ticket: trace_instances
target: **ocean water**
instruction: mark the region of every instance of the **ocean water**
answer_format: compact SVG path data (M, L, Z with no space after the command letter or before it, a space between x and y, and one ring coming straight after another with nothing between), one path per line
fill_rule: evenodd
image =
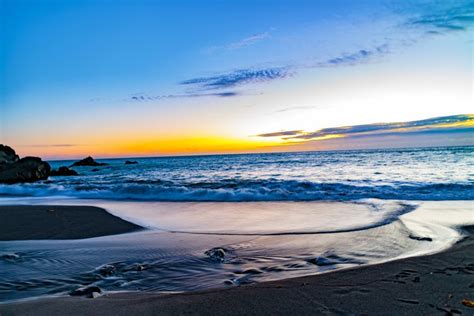
M417 200L469 200L474 198L474 147L452 147L448 148L427 148L380 150L288 153L149 158L132 159L139 163L134 165L124 165L125 159L100 160L109 164L94 172L95 167L75 167L81 176L69 177L52 177L46 182L16 185L0 185L0 197L27 196L45 197L57 196L96 199L159 201L279 201L352 200L367 198ZM52 167L69 166L74 161L51 161Z
M0 303L44 296L63 296L80 287L97 285L106 293L125 291L143 291L178 292L238 286L245 284L328 272L338 269L382 262L399 258L436 252L447 248L462 237L461 225L474 225L474 147L240 155L132 159L139 162L135 165L124 165L125 159L104 160L109 166L75 168L81 175L73 177L54 177L41 183L0 186L0 205L23 204L70 205L92 205L100 207L117 216L143 226L147 230L126 234L77 240L0 241ZM71 165L72 161L54 161L53 166ZM223 249L224 257L215 257L216 249Z

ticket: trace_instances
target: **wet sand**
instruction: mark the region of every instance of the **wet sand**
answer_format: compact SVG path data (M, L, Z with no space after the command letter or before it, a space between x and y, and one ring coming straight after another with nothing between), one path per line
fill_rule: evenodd
M408 258L375 265L347 269L319 275L242 286L224 290L220 289L178 294L162 294L149 292L108 294L95 299L68 297L40 299L0 305L0 315L135 315L179 315L183 314L228 315L322 314L389 315L474 315L474 308L467 306L474 298L474 226L464 228L468 236L448 250L433 255Z
M26 205L24 206L0 206L0 241L23 240L56 239L79 239L125 233L141 229L142 227L126 221L109 213L101 208L90 206L68 206L46 205Z

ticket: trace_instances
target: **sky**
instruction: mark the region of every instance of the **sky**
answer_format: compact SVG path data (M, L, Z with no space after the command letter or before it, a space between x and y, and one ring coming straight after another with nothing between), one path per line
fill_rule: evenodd
M474 1L313 0L198 1L104 0L0 0L0 142L12 146L21 155L34 155L49 159L78 158L89 155L96 157L127 157L169 155L433 146L474 145L473 86L473 45Z

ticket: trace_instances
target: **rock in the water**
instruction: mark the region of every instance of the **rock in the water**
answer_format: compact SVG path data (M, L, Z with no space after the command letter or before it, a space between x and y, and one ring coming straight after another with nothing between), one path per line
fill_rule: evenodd
M127 160L126 162L125 160L125 164L129 165L132 164L138 164L138 162L136 161L131 161Z
M17 254L13 253L6 253L8 254L4 254L0 256L1 259L8 261L13 261L18 259L21 257Z
M67 168L69 167L61 166L63 167L60 167L56 170L52 170L50 175L53 176L75 176L79 175L75 170L71 169Z
M109 165L106 163L100 163L96 161L90 156L89 157L73 163L71 166L100 166Z
M432 241L432 238L430 237L425 237L413 235L409 235L409 238L414 240L423 241Z
M89 286L87 287L82 287L74 290L69 293L72 296L83 296L91 298L94 298L94 294L95 295L102 293L101 289L97 286ZM93 293L98 293L96 294Z
M327 258L323 257L318 257L310 259L307 261L318 266L323 266L332 265L336 263Z
M96 168L95 168L90 171L92 172L97 172L101 170L97 168Z
M226 252L226 250L222 248L213 248L205 252L206 255L214 261L223 262L225 258Z
M1 144L0 145L0 164L5 164L14 163L18 161L19 159L19 157L11 147Z
M106 264L100 267L96 270L97 273L104 277L106 277L110 276L114 274L116 270L115 266Z
M37 157L25 157L13 163L0 164L0 183L4 183L11 184L17 183L32 182L40 180L46 180L50 174L51 169L50 165L46 162Z

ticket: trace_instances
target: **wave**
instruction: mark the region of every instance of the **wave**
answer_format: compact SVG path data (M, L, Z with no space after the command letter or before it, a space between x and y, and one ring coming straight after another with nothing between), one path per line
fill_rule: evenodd
M103 199L157 201L229 201L233 202L244 201L302 201L331 200L344 201L371 198L386 199L421 200L474 200L474 183L419 183L373 184L322 183L306 181L284 180L271 179L263 180L240 180L230 179L215 182L184 182L178 183L170 181L131 181L119 183L105 183L65 182L61 184L45 182L41 183L14 185L0 185L0 196L9 197L30 197L61 196L88 199Z

